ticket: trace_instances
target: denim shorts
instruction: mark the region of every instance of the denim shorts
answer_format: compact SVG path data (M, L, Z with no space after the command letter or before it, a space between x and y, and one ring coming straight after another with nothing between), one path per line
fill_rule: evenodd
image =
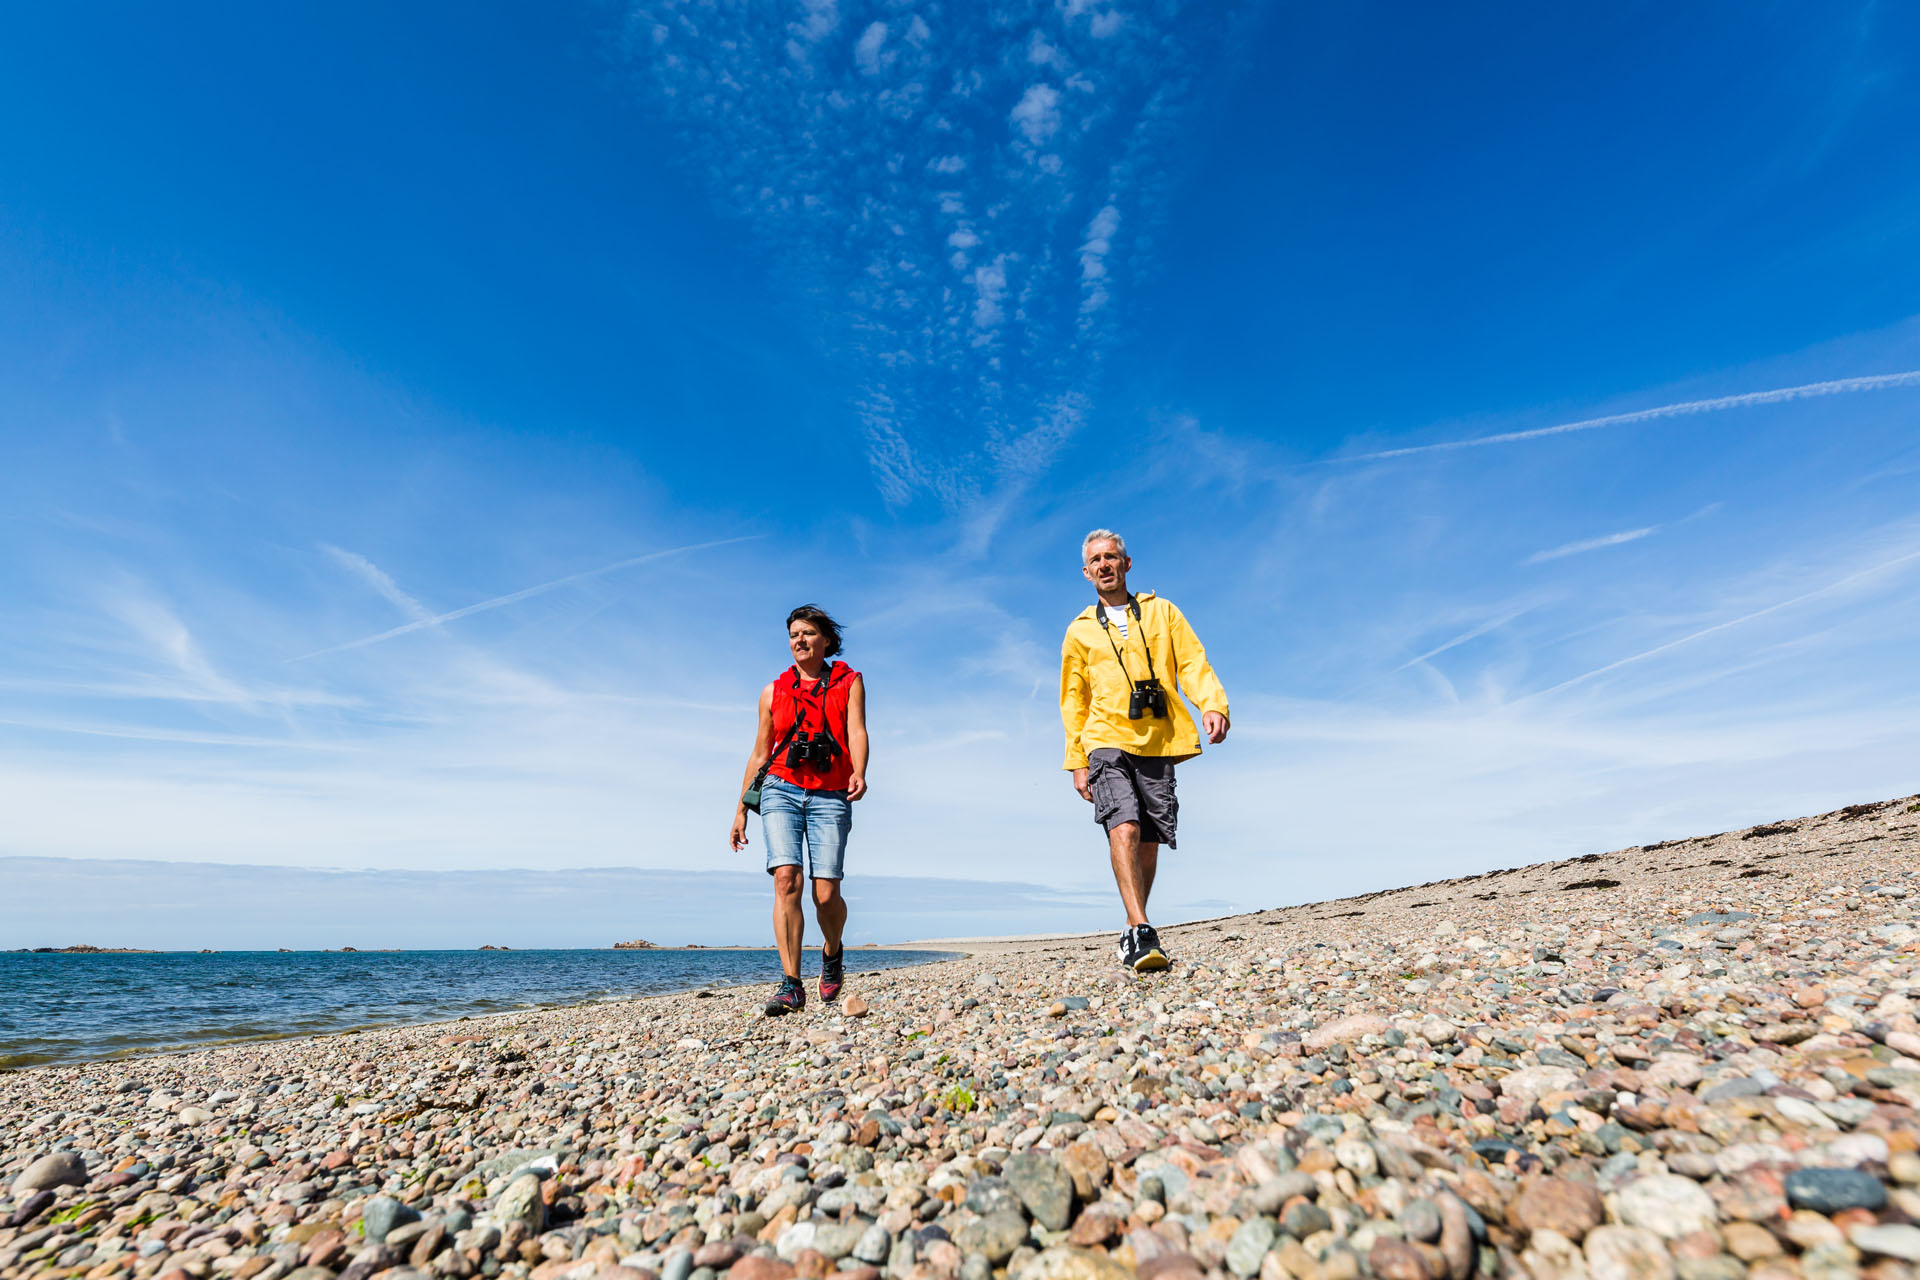
M851 827L851 803L845 790L808 790L769 775L762 787L760 809L767 848L766 867L769 874L780 866L806 866L812 879L842 880L846 840ZM807 855L805 865L802 859L803 844Z

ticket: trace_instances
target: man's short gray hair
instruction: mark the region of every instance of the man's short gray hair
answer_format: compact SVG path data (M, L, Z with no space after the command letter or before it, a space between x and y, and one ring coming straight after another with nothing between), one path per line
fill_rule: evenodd
M1088 548L1096 542L1107 541L1113 542L1123 557L1127 555L1125 540L1119 534L1109 529L1098 528L1088 533L1083 539L1082 548L1083 565L1086 561Z

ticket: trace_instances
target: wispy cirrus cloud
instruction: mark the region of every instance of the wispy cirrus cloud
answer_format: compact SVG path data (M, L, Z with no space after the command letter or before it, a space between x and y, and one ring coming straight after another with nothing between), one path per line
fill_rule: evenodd
M1652 535L1659 531L1659 526L1647 526L1567 543L1533 553L1523 561L1522 565L1533 565L1636 541Z
M1612 673L1761 619L1880 582L1920 560L1920 549L1914 549L1854 570L1814 588L1695 630L1587 671L1529 695L1527 699L1542 698L1581 685Z
M1087 419L1102 358L1112 344L1124 281L1142 268L1143 242L1167 177L1169 134L1209 53L1225 46L1233 9L1074 0L1022 9L805 0L801 7L642 0L629 13L625 45L647 98L683 129L696 163L727 206L775 256L779 267L832 316L828 343L854 357L862 382L857 404L874 478L887 504L900 509L923 497L972 516L996 506L990 495L1030 480Z
M755 540L762 535L749 535L686 545L622 559L437 614L431 613L397 586L391 577L363 557L329 545L322 548L333 558L411 616L410 622L363 637L295 656L288 661L299 661L363 647L424 629L440 627L449 622L523 601L565 586L576 584L627 568L693 552Z
M1349 455L1329 460L1334 463L1386 460L1432 453L1479 448L1651 421L1846 394L1920 386L1920 369L1885 374L1843 378L1753 392L1671 403L1640 410L1602 416L1533 429Z

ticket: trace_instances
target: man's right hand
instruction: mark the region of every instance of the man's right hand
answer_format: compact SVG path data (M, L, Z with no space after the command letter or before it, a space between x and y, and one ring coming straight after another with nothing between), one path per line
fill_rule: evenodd
M1089 803L1093 803L1093 797L1091 793L1089 781L1089 768L1084 766L1072 771L1072 779L1074 787L1081 797Z
M748 821L746 808L740 807L737 812L731 828L730 839L731 848L737 852L745 848L749 843L747 832Z

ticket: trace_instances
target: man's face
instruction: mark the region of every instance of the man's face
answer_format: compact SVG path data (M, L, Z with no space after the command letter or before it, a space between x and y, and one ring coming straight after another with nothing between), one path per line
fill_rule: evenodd
M1108 539L1088 544L1083 574L1100 592L1125 591L1127 574L1131 566L1130 558L1123 553L1117 544Z
M824 653L825 643L818 629L812 622L803 619L794 621L790 626L789 633L790 648L796 662L807 662Z

